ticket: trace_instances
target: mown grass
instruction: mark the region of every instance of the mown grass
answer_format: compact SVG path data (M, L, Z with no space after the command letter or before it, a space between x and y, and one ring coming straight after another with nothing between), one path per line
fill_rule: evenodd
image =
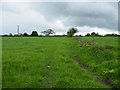
M79 65L76 61L71 58L72 55L77 55L87 64L91 65L92 68L95 68L95 72L101 75L104 75L102 74L106 69L110 70L113 69L113 72L110 74L106 73L107 76L111 77L114 82L117 83L117 76L116 78L117 72L117 67L118 69L117 62L117 53L116 44L116 39L112 38L113 40L110 39L112 42L111 46L115 48L110 50L105 50L105 52L104 53L98 50L98 48L94 47L87 48L85 47L79 47L78 41L73 38L61 37L5 37L3 38L2 53L2 58L3 74L2 72L3 80L2 82L3 88L56 88L105 88L110 87L95 79L92 73L79 66ZM102 46L98 43L101 43L103 47L104 45L99 37L97 40L97 46ZM97 50L100 54L102 58L103 59L98 58L99 55L93 55L95 54L94 50ZM106 39L106 43L108 41L107 45L111 45L110 44L109 39ZM89 37L84 39L89 40ZM109 56L110 54L110 58L108 58Z

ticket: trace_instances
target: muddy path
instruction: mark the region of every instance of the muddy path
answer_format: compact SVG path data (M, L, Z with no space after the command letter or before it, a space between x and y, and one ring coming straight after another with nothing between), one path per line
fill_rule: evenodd
M93 76L93 80L94 79L108 86L113 90L118 90L118 86L114 84L112 80L106 76L101 76L97 74L99 73L93 72L93 71L90 65L87 65L87 64L83 62L84 61L80 59L77 55L74 55L70 57L77 62L81 68L82 68L88 71L89 72L91 72Z

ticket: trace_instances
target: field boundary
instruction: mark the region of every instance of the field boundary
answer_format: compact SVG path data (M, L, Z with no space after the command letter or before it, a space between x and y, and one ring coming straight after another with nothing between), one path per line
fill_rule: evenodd
M81 60L77 55L74 55L70 57L77 62L81 68L82 68L88 71L89 72L91 72L95 80L99 81L99 82L103 83L108 86L111 87L112 90L118 90L118 86L115 85L111 79L106 76L107 77L100 77L97 73L93 72L90 66L91 65L88 65Z

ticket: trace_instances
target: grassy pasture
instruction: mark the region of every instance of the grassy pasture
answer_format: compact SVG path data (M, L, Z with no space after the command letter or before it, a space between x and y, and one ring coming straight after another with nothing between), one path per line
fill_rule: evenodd
M11 37L3 37L2 40L3 40L2 45L2 71L3 69L2 78L2 82L3 88L56 88L108 88L109 86L97 80L93 74L95 73L100 79L106 76L109 78L116 84L118 83L117 71L118 69L117 59L118 55L118 49L117 38L113 37L102 37L96 38L96 45L94 46L80 46L79 39L63 37ZM71 57L77 56L81 61L90 66L90 71L80 66L78 62ZM89 41L92 39L89 37L83 37L84 41Z

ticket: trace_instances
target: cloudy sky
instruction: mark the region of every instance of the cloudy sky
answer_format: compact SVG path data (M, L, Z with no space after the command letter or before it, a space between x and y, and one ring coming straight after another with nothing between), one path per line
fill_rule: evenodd
M60 2L56 2L56 0L49 0L49 2L46 0L44 0L44 2L41 0L2 0L2 2L0 5L0 6L2 13L0 18L0 22L1 26L0 27L2 31L0 34L7 34L11 33L16 34L17 32L17 25L21 26L20 27L20 33L22 33L26 32L30 34L33 30L35 30L40 33L42 31L46 30L50 28L53 29L56 33L57 34L66 34L67 30L71 27L76 27L79 31L78 35L79 34L85 35L86 33L97 32L100 34L113 33L118 33L118 4L117 0L104 0L104 2L101 0L98 1L100 2L95 2L95 0L80 0L82 1L74 0L65 0Z

